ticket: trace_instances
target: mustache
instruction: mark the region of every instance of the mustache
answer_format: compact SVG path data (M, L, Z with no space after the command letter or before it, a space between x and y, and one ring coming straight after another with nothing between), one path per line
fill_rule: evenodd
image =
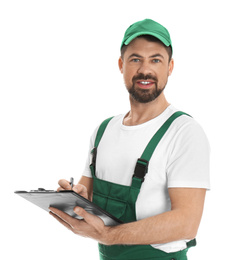
M134 82L138 80L149 80L149 79L154 81L157 82L157 78L154 76L150 74L144 75L146 74L140 73L139 74L133 77L132 81Z

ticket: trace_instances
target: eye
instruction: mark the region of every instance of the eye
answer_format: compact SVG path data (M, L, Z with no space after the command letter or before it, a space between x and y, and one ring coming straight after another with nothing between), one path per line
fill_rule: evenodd
M158 59L153 59L152 62L155 63L159 63L161 61Z
M136 63L140 61L140 59L136 58L135 58L131 60L131 62L135 62Z

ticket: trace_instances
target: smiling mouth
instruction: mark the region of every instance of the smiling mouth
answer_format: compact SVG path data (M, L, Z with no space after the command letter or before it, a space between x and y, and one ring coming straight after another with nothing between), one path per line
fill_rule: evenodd
M139 87L144 88L149 88L153 86L154 82L155 81L147 80L140 80L135 82L137 83Z

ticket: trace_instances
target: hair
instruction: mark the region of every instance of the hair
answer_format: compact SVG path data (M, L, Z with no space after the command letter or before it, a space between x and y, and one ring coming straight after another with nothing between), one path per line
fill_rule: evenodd
M157 42L161 44L166 50L168 54L169 58L169 62L171 61L172 55L172 50L171 46L167 46L157 38L151 35L143 35L136 37L138 38L142 38L150 42ZM121 57L123 60L124 54L125 52L128 46L128 45L123 44L123 46L121 48Z

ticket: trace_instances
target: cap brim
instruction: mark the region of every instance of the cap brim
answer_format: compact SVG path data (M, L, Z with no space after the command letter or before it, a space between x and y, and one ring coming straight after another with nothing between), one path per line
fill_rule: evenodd
M134 34L124 41L122 45L124 44L127 45L133 40L137 37L143 35L149 35L153 36L157 38L168 47L169 46L171 45L169 41L168 41L163 37L162 36L155 33L149 32L142 31L144 32L139 32Z

